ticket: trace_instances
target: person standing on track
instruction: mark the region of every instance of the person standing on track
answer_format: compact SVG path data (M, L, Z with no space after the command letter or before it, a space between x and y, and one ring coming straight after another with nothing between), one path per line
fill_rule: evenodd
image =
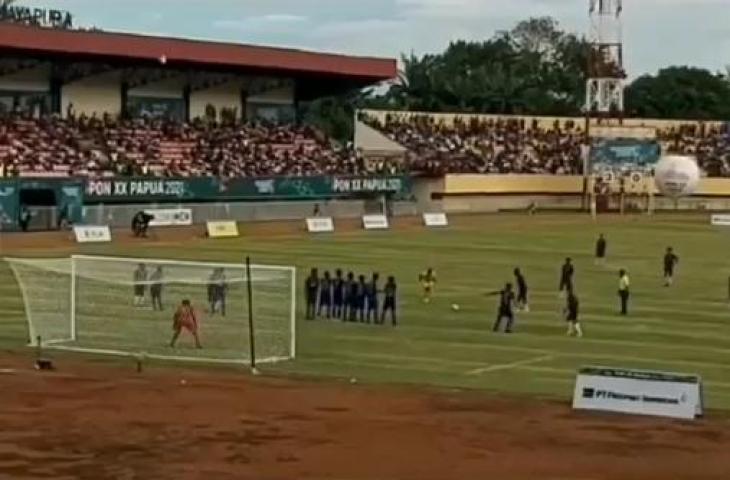
M619 272L619 288L618 292L620 299L621 306L621 310L620 314L624 316L628 315L628 306L630 295L630 280L628 275L625 270L621 269Z

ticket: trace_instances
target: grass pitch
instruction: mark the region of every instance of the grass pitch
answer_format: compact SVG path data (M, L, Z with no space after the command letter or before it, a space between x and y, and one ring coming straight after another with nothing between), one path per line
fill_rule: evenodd
M594 223L587 216L546 214L534 217L519 215L453 217L451 227L441 230L410 228L385 232L343 232L330 236L257 234L234 240L191 240L176 246L122 244L83 246L46 255L61 256L72 253L236 262L248 254L259 264L295 265L299 270L298 359L267 368L286 373L350 377L361 381L427 384L569 398L576 369L585 364L696 373L704 378L707 406L730 410L730 304L727 297L730 272L730 233L710 226L706 216L604 217ZM400 326L396 328L320 320L304 321L301 297L303 277L312 266L323 270L340 268L368 275L374 271L398 278ZM518 315L514 335L494 334L490 331L496 310L495 298L485 297L484 292L501 288L518 265L525 273L530 288L531 312ZM21 296L10 270L0 262L0 348L21 349L28 338ZM574 259L576 290L581 302L581 319L586 337L569 339L561 312L563 301L557 294L560 265L567 256ZM618 316L618 268L628 269L632 283L631 315L627 318ZM663 288L661 259L665 248L672 245L680 258L675 286ZM439 275L434 300L428 306L421 302L417 275L431 265ZM593 247L598 232L608 237L608 256L605 266L593 265ZM42 255L36 251L2 253L16 255ZM452 303L460 306L458 313L451 309Z

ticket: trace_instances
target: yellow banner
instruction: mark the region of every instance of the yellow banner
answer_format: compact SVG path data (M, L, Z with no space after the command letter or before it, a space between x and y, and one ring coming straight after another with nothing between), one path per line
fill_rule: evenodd
M209 221L207 224L207 229L208 237L213 238L230 238L239 236L239 232L237 224L235 221Z
M447 175L445 179L445 194L450 195L477 194L578 194L582 194L584 178L580 176L546 175Z

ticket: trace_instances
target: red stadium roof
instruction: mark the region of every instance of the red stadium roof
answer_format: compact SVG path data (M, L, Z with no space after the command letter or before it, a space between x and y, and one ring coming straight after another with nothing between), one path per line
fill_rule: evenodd
M169 66L193 66L257 72L292 76L327 77L362 86L393 78L397 75L396 60L311 52L301 50L160 37L112 32L68 30L41 28L10 23L0 23L0 52L7 54L17 53L55 57L69 57L86 60L140 62L158 62L164 55Z

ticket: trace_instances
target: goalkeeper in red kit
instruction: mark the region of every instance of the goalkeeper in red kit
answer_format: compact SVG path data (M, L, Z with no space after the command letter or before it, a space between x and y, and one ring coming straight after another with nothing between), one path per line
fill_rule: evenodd
M198 334L198 320L195 312L189 300L183 300L173 316L173 329L174 333L170 345L174 349L175 344L183 329L189 331L195 339L195 347L199 349L202 348Z

